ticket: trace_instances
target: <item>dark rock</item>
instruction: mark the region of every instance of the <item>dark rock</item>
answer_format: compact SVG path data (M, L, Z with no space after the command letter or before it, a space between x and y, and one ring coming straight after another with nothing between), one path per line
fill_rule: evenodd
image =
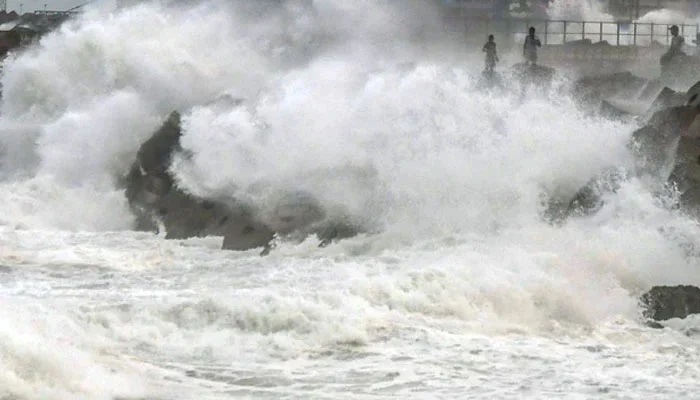
M665 327L665 326L655 321L651 320L646 320L645 323L646 326L653 329L664 329Z
M303 192L290 192L282 196L277 202L267 218L269 225L274 226L276 231L282 235L287 235L292 233L302 227L312 226L321 221L326 217L325 213L318 201L309 195Z
M645 126L635 131L628 146L636 158L634 168L628 171L607 170L593 179L569 200L560 194L550 199L546 199L544 205L544 217L553 222L558 222L572 215L591 215L603 206L602 194L616 191L626 176L650 176L667 185L658 193L680 194L678 203L672 207L679 207L690 215L700 219L700 81L689 89L687 93L678 93L665 87L657 97L652 108L657 108ZM628 74L613 74L603 79L594 81L581 81L577 84L581 91L596 91L609 79L615 80L620 76L629 78ZM617 118L626 117L625 113L609 101L602 101L599 114ZM612 91L627 90L636 86L638 82L624 89L617 88ZM649 91L650 82L644 90ZM631 77L630 82L637 81Z
M478 82L477 86L482 89L500 89L504 88L503 80L500 74L495 71L491 71L483 70L481 77Z
M697 78L700 74L700 57L696 56L692 56L684 54L679 55L674 57L667 62L662 64L662 71L660 79L663 82L667 85L678 87L685 87L697 81Z
M568 41L564 44L567 46L589 46L593 44L592 40L588 39L580 39L578 40L574 40Z
M631 147L638 160L638 173L649 173L654 174L663 171L664 167L674 162L680 137L686 134L688 130L700 113L700 108L688 106L679 106L656 111L646 126L633 133Z
M675 190L680 193L680 205L685 211L690 213L697 218L700 217L700 138L694 137L681 137L676 151L675 164L669 178L669 182Z
M568 208L568 214L575 213L582 215L586 215L591 214L599 210L604 204L602 198L604 194L614 192L618 190L624 177L620 170L611 168L606 170L598 176L592 180L578 192L570 202Z
M659 79L653 79L646 84L643 88L641 92L638 97L641 100L649 100L656 97L660 93L664 86Z
M513 65L512 70L513 75L521 84L530 84L548 88L551 85L555 72L553 68L536 64L534 65L526 63L520 63Z
M599 101L613 97L636 98L638 94L649 84L646 79L635 76L630 71L625 71L601 76L585 77L574 83L573 92L580 100L593 102L597 105Z
M181 131L179 114L175 111L154 134L139 149L136 160L124 180L125 193L136 219L136 229L156 232L161 226L165 229L167 239L184 239L193 237L224 236L223 248L229 250L246 250L263 247L263 254L268 253L276 236L302 239L311 234L317 234L323 246L333 240L356 235L361 228L348 220L329 217L321 205L312 196L300 191L287 193L279 198L274 206L261 212L260 208L233 198L201 198L193 195L180 188L169 170L174 154L184 154L180 145ZM238 102L217 102L215 106L238 106Z
M614 169L609 169L593 179L568 201L558 198L549 200L545 206L545 216L552 222L559 221L572 215L591 215L603 206L602 196L606 193L615 192L628 174L656 176L661 181L668 181L669 187L680 192L680 206L686 211L700 218L700 110L699 106L683 105L663 109L655 112L646 125L633 133L629 146L635 156L636 164L632 171L626 172ZM672 169L670 176L666 175L670 169Z
M245 219L233 219L230 223L224 226L224 240L222 246L224 250L243 251L256 248L263 247L263 253L268 252L275 233L265 226L260 224L245 224Z
M560 193L555 196L547 197L543 199L543 217L550 223L557 224L572 216L583 216L590 215L598 211L604 204L603 198L605 194L617 191L625 177L625 171L614 168L608 168L592 179L582 188L571 197Z
M173 155L181 151L180 142L181 133L179 113L173 112L157 132L141 146L137 154L137 158L125 180L127 198L137 220L135 229L155 231L161 223L168 239L184 239L193 237L216 236L224 236L224 249L243 250L265 246L272 240L273 232L255 219L251 208L244 205L210 199L201 199L178 188L169 170Z
M667 108L681 106L687 104L687 97L685 93L677 92L667 87L663 87L663 88L656 97L649 108L650 112L655 112Z
M152 137L142 144L137 154L136 160L124 180L126 190L125 194L136 217L136 229L147 231L157 230L157 223L153 209L160 209L159 200L163 194L168 193L173 185L173 180L168 172L172 154L180 149L179 144L180 134L180 114L174 111L167 119L158 131L154 133Z
M608 100L602 100L599 110L599 115L605 118L614 119L629 119L634 117L635 115L628 111L624 110L617 106L613 104Z
M693 106L700 106L700 81L691 86L686 93L686 105Z
M700 288L693 286L656 286L641 296L640 301L644 308L643 313L645 317L654 321L662 321L674 318L685 318L690 315L700 313Z

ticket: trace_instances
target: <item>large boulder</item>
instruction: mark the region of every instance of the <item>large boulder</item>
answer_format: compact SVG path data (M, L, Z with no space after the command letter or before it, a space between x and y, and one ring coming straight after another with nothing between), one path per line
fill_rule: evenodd
M671 172L667 178L669 186L680 193L680 207L685 211L700 218L700 108L696 105L687 105L664 110L655 114L660 119L655 123L660 124L666 129L654 129L652 125L646 128L646 135L639 135L641 130L636 133L636 138L642 142L646 142L645 162L647 162L646 168L651 171L670 167Z
M264 213L256 205L243 202L233 198L202 198L191 194L179 187L170 170L171 163L175 154L184 154L180 144L181 135L180 114L174 111L156 132L139 149L136 159L124 180L125 192L131 208L136 218L138 230L155 231L163 229L168 239L184 239L193 237L224 236L223 248L229 250L246 250L263 247L268 252L275 236L303 238L312 234L317 235L323 246L335 239L340 239L356 235L360 228L348 218L330 218L321 205L312 197L302 192L289 193L281 197L276 204Z
M588 215L594 213L604 205L603 198L606 193L614 192L619 188L622 181L629 175L642 175L656 177L660 182L667 181L670 187L680 192L680 206L686 211L700 217L700 107L693 103L699 96L691 96L685 95L687 104L663 109L655 112L646 125L633 133L629 146L631 151L635 156L636 164L632 170L624 171L613 168L606 169L569 198L559 196L555 199L550 199L545 208L545 215L552 221L560 221L572 215Z
M516 80L522 84L527 85L533 85L539 87L549 87L551 84L555 74L555 70L549 67L537 64L517 63L511 69L511 73Z
M673 188L680 193L680 206L687 212L697 218L700 218L700 138L694 137L680 137L676 154L674 167L670 175L669 180Z
M482 73L480 78L477 82L477 88L482 89L505 89L503 79L499 73L495 71L490 71L484 70Z
M675 107L681 106L686 104L688 99L686 93L678 92L671 89L667 87L663 87L654 100L651 105L649 111L653 113L654 112L662 110L666 108Z
M252 210L244 205L196 197L179 188L169 170L173 155L180 151L180 114L174 111L159 129L139 149L136 160L126 178L126 196L137 219L137 230L158 230L162 225L168 239L180 239L209 236L225 236L225 249L244 250L267 246L273 237L273 232L254 218Z
M573 93L580 100L597 104L601 101L606 99L618 97L631 98L637 98L639 94L649 84L648 80L634 75L628 71L599 76L585 77L575 82L573 86Z
M619 189L621 181L624 179L624 174L619 170L612 168L608 168L596 177L588 182L583 188L578 191L572 200L568 203L568 213L575 213L584 215L591 214L599 210L604 204L602 197L607 193L615 192Z
M623 106L619 104L617 104L612 100L602 100L598 111L598 115L605 118L616 120L629 120L634 118L636 114Z
M638 99L648 101L656 97L660 93L664 86L659 79L653 79L648 81L639 94Z
M696 81L698 76L700 73L700 57L682 54L672 58L669 62L662 64L662 69L660 79L666 85L677 87L686 87Z
M646 125L633 133L631 146L639 162L638 165L642 172L660 171L662 167L674 161L680 137L685 135L700 113L700 108L693 106L679 106L661 110L654 113Z
M648 319L655 321L663 321L675 318L685 318L690 315L695 314L700 314L700 288L693 286L655 286L641 296L640 301L643 307L643 315Z

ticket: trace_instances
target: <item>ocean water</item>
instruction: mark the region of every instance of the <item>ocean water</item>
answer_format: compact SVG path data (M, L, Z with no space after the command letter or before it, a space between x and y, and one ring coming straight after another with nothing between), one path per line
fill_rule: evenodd
M315 1L313 10L300 3L249 2L241 0L169 5L147 4L118 11L93 10L4 63L0 124L0 399L463 398L609 398L694 399L700 384L700 318L670 321L664 330L644 326L637 297L655 284L700 284L698 224L657 196L653 179L630 177L597 214L550 225L543 216L547 197L570 195L605 168L634 163L625 145L638 125L590 116L567 95L567 78L559 77L551 89L535 88L522 94L478 89L481 58L454 42L441 42L438 15L427 3ZM360 220L368 232L320 249L317 237L280 241L270 256L220 250L221 237L166 242L164 235L132 231L133 219L119 182L134 160L136 150L174 108L183 111L183 146L189 157L178 157L171 167L181 188L203 196L236 196L257 204L262 218L289 192L301 191L317 199L330 212ZM245 100L236 107L211 102L224 94ZM503 54L504 67L518 57Z

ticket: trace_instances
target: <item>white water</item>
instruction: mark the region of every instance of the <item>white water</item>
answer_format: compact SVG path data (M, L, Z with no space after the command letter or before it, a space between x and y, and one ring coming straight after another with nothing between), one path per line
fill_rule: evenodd
M479 60L440 54L430 43L437 31L430 7L325 0L317 2L316 16L297 6L262 14L249 2L207 2L186 11L147 5L111 15L91 13L5 64L0 125L1 162L0 271L0 398L40 399L187 398L218 399L240 397L298 398L469 397L508 398L695 398L700 370L696 319L674 322L671 329L655 331L640 324L637 296L654 284L700 284L698 257L692 253L700 230L695 222L665 207L642 181L630 180L596 215L553 226L542 221L542 196L554 192L572 193L607 166L631 163L625 144L635 126L587 117L558 89L519 96L475 90ZM179 160L173 167L183 186L198 194L243 196L269 206L289 190L305 190L330 208L365 220L373 232L320 249L314 237L300 243L282 243L269 257L220 251L221 238L175 241L129 230L132 216L115 180L130 166L136 150L173 108L188 110L185 114L183 146L193 154L189 161ZM241 108L205 104L223 93L247 99Z

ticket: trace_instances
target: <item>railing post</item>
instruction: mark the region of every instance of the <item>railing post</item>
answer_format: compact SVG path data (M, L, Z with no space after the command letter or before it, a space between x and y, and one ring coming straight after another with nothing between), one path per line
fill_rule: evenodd
M635 47L637 44L637 24L636 21L633 25L633 43Z
M563 21L563 44L566 44L567 28L567 21Z
M616 41L618 47L620 44L620 24L619 22L615 25L617 26L616 33Z
M602 42L603 40L603 22L600 22L599 25L599 41Z
M654 23L651 23L650 26L651 26L650 37L650 46L653 43L654 39Z
M548 43L548 22L550 21L545 20L544 23L544 44L547 45Z
M585 40L585 26L586 22L584 20L582 23L582 40Z

